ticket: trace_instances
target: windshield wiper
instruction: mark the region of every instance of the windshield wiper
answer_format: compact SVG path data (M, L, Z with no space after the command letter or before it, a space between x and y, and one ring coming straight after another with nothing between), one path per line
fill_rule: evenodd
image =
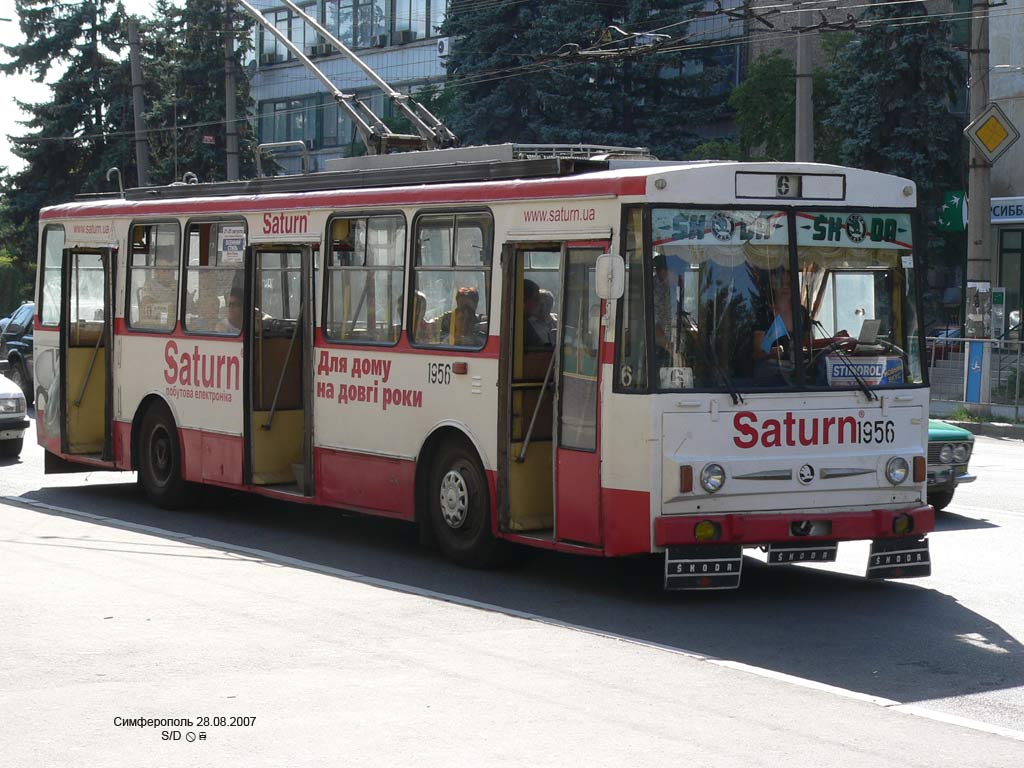
M696 346L701 353L705 361L716 373L732 399L734 405L746 403L743 396L735 387L731 379L725 371L708 340L706 348L701 338L700 333L689 312L680 309L680 315L686 319L692 332L696 335Z
M828 345L819 355L830 351L834 351L853 376L861 390L869 401L874 401L878 400L878 396L858 373L854 368L851 360L842 349L840 345L847 340L845 338L839 341L835 341ZM819 320L813 318L812 322L824 335L828 335L828 331Z

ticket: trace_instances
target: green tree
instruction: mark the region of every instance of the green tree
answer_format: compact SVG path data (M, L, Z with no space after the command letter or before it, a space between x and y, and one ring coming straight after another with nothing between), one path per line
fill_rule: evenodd
M12 152L26 162L24 169L0 178L4 202L0 214L4 229L9 233L8 248L13 258L25 265L34 261L38 213L41 207L64 202L81 192L100 192L110 188L105 176L109 167L118 165L127 177L135 172L130 133L131 119L130 76L127 64L114 58L125 44L122 32L125 15L122 5L105 0L86 0L76 3L56 3L45 0L15 0L25 42L0 47L10 59L0 65L0 73L29 73L42 83L54 67L64 66L63 72L51 85L53 100L36 105L15 101L28 115L23 136L11 137Z
M147 126L150 132L151 160L151 183L168 183L180 180L186 172L194 172L200 181L224 180L226 173L226 145L224 69L224 29L232 28L236 42L233 60L237 88L235 98L240 154L240 173L243 178L254 175L254 153L256 141L247 118L252 108L248 80L242 66L243 55L251 46L250 32L253 22L226 0L188 0L180 7L167 0L157 0L155 18L143 27L144 73L147 89Z
M579 0L528 0L524 2L492 4L464 0L453 2L443 29L453 41L448 63L449 89L453 91L451 126L466 144L513 141L525 143L587 143L648 146L661 157L683 157L701 141L700 129L729 117L727 100L729 68L729 50L713 47L689 53L652 53L639 56L596 59L569 55L552 59L551 55L574 43L584 49L600 42L606 50L629 48L629 41L618 41L608 27L615 25L630 31L652 29L686 19L678 3L670 0L621 0L596 4Z
M907 177L917 182L921 204L934 204L940 191L958 178L961 153L960 123L950 110L966 77L963 63L950 48L940 24L930 18L921 4L871 6L862 19L871 23L839 52L830 82L837 97L825 124L837 134L839 159L845 164ZM907 16L920 20L913 24L906 24ZM886 19L901 19L900 23L885 24Z

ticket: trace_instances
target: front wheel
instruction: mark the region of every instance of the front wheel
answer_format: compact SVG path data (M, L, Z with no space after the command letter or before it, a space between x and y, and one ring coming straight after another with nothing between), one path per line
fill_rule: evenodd
M0 441L0 458L11 459L17 458L20 454L23 448L23 438L17 438L15 439L9 439Z
M953 497L953 490L943 491L929 492L927 498L928 503L932 505L937 512L944 510L951 502Z
M180 446L176 427L173 418L165 406L153 406L145 413L140 430L140 443L138 451L138 478L147 495L154 504L165 509L180 509L189 501L190 488L183 478Z
M9 362L7 377L21 389L29 405L32 403L32 391L28 379L24 364L20 359L14 359Z
M475 453L460 444L448 444L441 450L434 465L430 485L430 517L436 540L446 556L460 565L475 568L487 567L500 561L501 543L493 535L490 518L490 498L485 474Z

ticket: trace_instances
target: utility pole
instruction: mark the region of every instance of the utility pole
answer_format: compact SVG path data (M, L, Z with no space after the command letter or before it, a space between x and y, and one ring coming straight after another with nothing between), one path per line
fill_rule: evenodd
M811 43L808 30L797 33L795 127L795 160L799 162L814 162L813 93L812 67L811 62L812 56ZM798 23L805 29L812 25L812 11L800 10Z
M987 281L991 280L990 257L988 246L990 225L991 192L990 164L972 142L969 150L968 211L967 281ZM973 0L969 55L970 59L969 104L970 121L977 120L989 104L989 0Z
M234 65L234 39L231 12L231 6L232 0L225 0L225 19L224 54L225 82L225 115L226 181L239 181L239 154L238 133L236 119L236 85Z
M149 150L146 125L144 114L144 99L139 40L138 25L135 17L130 17L128 23L129 51L134 120L135 148L138 182L139 187L149 186Z

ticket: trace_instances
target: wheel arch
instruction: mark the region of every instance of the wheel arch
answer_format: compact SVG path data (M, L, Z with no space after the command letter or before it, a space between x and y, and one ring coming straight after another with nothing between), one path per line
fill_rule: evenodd
M417 523L426 523L429 510L427 503L430 477L434 458L441 446L449 442L460 442L475 454L487 478L489 473L486 460L486 454L473 434L462 425L454 422L442 422L434 427L425 438L417 454L414 484L414 505L415 519ZM488 481L488 489L492 511L495 503L494 494Z
M166 398L156 393L149 393L142 400L136 409L131 426L130 458L132 470L138 470L138 457L139 435L142 423L147 412L154 407L165 407L170 414L176 428L180 426L175 410ZM179 449L181 447L179 436Z

